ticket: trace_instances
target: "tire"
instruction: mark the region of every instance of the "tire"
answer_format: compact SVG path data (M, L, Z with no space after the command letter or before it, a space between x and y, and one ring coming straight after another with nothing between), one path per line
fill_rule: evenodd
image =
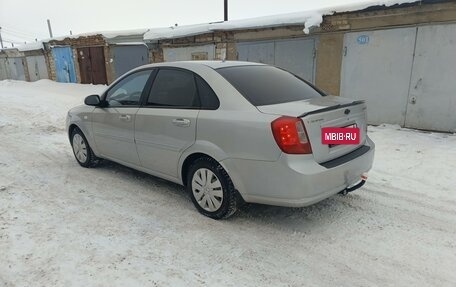
M91 148L86 138L82 132L79 128L75 128L71 135L71 143L74 155L78 163L83 167L89 168L90 167L95 167L99 163L100 159L96 157Z
M228 174L217 161L209 157L202 157L195 160L190 167L187 174L187 181L186 188L190 195L192 202L200 213L208 217L215 219L224 219L233 215L237 210L240 201L240 197L235 188ZM208 182L207 177L211 177Z

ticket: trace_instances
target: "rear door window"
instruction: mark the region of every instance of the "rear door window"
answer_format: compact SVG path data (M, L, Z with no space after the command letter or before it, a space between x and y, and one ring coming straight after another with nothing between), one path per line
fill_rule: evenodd
M220 104L219 100L215 93L212 89L203 79L196 75L195 79L197 84L198 92L201 103L201 108L204 109L214 110L218 108Z
M149 106L184 108L199 108L200 106L196 85L193 73L187 71L175 69L160 69L154 81L148 97L147 104Z

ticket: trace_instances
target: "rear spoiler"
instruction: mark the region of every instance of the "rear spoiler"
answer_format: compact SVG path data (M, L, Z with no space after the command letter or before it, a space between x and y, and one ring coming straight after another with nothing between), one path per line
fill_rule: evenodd
M358 100L350 103L344 104L340 104L323 108L321 109L315 110L301 114L301 115L297 117L301 118L312 114L315 114L328 111L346 107L352 106L364 103L366 102L363 100Z

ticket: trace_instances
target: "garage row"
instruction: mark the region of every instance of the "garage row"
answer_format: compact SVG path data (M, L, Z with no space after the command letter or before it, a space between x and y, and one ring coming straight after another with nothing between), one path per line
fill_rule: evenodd
M102 84L107 84L133 68L149 63L149 47L142 41L145 30L133 30L116 32L109 34L93 34L69 36L21 46L17 48L12 48L0 50L0 80L5 79L32 81L43 79L49 79L65 83Z
M12 79L34 81L41 79L51 79L59 82L103 84L110 83L132 68L149 63L188 60L237 60L257 62L274 65L288 70L331 94L356 99L365 99L368 103L368 119L371 124L387 123L418 129L448 132L456 132L456 80L456 3L452 1L421 1L414 3L396 5L392 7L376 6L361 10L324 15L322 23L305 34L302 25L295 24L263 25L259 27L232 25L232 29L218 30L196 25L169 28L174 32L164 37L162 31L141 30L82 35L49 40L40 46L1 50L0 55L0 79Z

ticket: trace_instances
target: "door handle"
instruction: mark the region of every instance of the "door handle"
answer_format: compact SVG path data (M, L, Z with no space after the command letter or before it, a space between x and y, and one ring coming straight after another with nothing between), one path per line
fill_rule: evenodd
M173 119L172 121L173 125L183 127L189 127L191 122L189 119L177 118L179 119Z
M414 85L414 89L418 89L418 88L422 82L422 78L420 78L417 82L415 86Z
M130 115L120 115L119 118L121 120L130 121L131 117Z

